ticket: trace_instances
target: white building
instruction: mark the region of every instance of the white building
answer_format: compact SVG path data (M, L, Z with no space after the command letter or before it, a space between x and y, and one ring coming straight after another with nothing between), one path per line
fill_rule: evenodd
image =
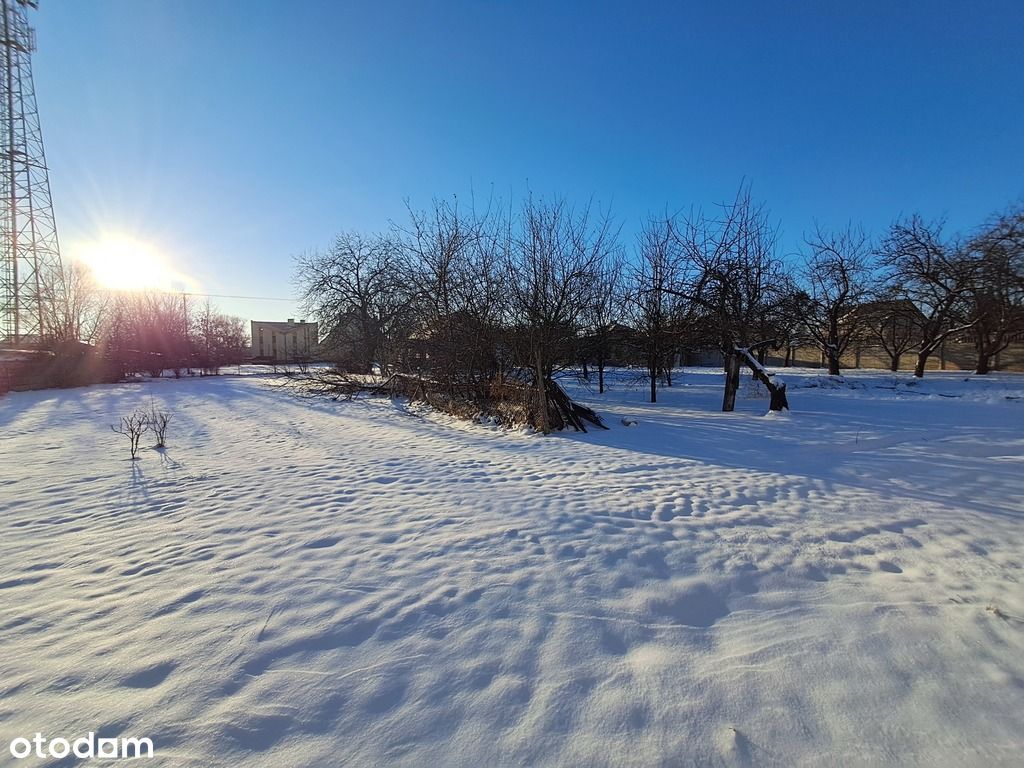
M314 358L319 350L318 325L314 322L296 321L290 318L285 322L265 321L251 321L252 353L254 358L285 362L308 361Z

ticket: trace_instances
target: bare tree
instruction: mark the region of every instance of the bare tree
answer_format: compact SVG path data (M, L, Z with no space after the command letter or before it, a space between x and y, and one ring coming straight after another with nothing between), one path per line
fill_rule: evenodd
M457 201L435 201L431 211L419 213L410 210L411 228L401 232L406 257L403 270L414 290L411 310L415 329L409 350L410 358L406 367L426 372L444 382L451 388L468 387L479 389L497 373L497 324L500 319L498 261L494 228L498 219L489 208L481 214L460 211Z
M509 230L506 266L509 292L509 318L517 363L531 372L537 400L538 428L547 433L551 428L548 403L552 390L552 375L557 369L570 362L586 307L593 303L593 293L601 267L615 249L615 233L607 216L595 218L588 206L577 214L562 199L547 203L530 198L520 213L519 232Z
M625 311L626 297L624 290L625 267L621 252L616 251L609 254L608 259L599 266L595 279L590 303L586 308L584 315L584 323L587 335L582 349L584 372L589 361L593 360L598 372L598 391L603 394L605 390L605 370L617 335L621 336L620 322Z
M131 460L136 460L140 438L149 428L149 421L146 413L137 410L128 416L121 417L119 424L111 425L111 428L115 433L123 435L129 439Z
M325 345L332 350L339 363L360 373L371 373L376 362L382 374L387 372L400 345L411 328L409 309L412 297L408 285L403 283L399 267L400 247L391 237L380 235L365 237L357 233L345 233L338 236L328 252L306 254L297 259L296 277L305 307L320 323L325 332Z
M724 359L726 372L723 411L734 411L740 366L762 348L778 344L772 319L787 294L785 288L788 284L781 262L776 254L777 228L771 224L766 209L752 201L749 186L741 186L734 200L720 206L720 216L711 219L698 212L685 221L679 236L687 266L683 286L677 293L699 305L705 314L705 326L715 337ZM753 371L772 390L773 386L759 364Z
M921 313L916 346L917 356L914 373L915 377L922 377L929 357L949 335L965 332L977 323L977 318L969 319L966 298L976 278L977 265L963 245L954 239L946 240L942 233L942 222L929 223L916 215L892 225L879 250L883 265L890 269L890 278L896 292L911 302Z
M524 392L533 391L535 405L528 420L544 431L568 424L582 430L582 420L602 425L597 415L571 401L551 377L572 359L597 270L612 245L606 221L593 221L588 209L577 215L561 202L548 205L529 201L518 216L501 216L496 208L460 210L457 201L434 201L432 210L411 213L407 228L396 227L389 237L364 238L354 233L340 236L329 253L303 256L297 266L297 278L307 307L327 329L327 345L335 348L340 365L363 375L378 366L383 380L365 383L364 391L412 397L453 413L480 413L498 406L504 396L521 400Z
M844 230L829 232L818 227L813 235L805 239L808 250L803 256L802 278L807 290L808 301L803 304L803 324L810 337L825 355L830 375L838 375L840 371L840 359L858 333L864 321L863 305L871 295L873 279L871 259L872 249L869 241L862 229L849 225Z
M240 363L244 358L245 350L249 342L244 322L239 318L225 315L216 310L208 299L193 317L191 330L189 334L193 350L192 358L199 366L204 374L216 375L222 366Z
M160 376L165 369L178 370L187 365L190 353L190 344L186 325L183 320L181 297L156 291L149 291L133 294L133 311L135 318L135 329L138 348L150 354L151 363L146 366L152 376Z
M139 292L135 293L118 293L111 296L98 339L99 345L110 359L120 368L122 373L146 373L159 377L164 369L179 369L189 363L190 344L182 314L180 297L157 292Z
M974 279L967 292L971 316L974 321L972 332L977 352L976 374L988 374L993 358L1008 347L1013 340L1024 333L1024 209L1017 209L998 216L968 243L968 247L975 256L977 267Z
M859 312L860 326L860 334L859 341L866 344L879 346L888 357L891 371L898 372L903 355L915 347L918 337L918 329L923 318L919 309L909 300L890 288L884 291L875 299L862 306Z
M809 306L811 300L807 292L799 288L794 279L787 275L782 275L777 301L773 302L764 315L765 323L760 335L764 338L774 338L774 342L757 347L755 353L760 364L765 364L768 349L784 351L783 365L787 367L792 364L795 350L806 341L809 335L806 329L805 319L811 312Z
M649 217L638 237L637 259L631 275L631 288L629 295L630 318L640 347L640 353L648 373L651 403L657 402L657 388L659 377L665 369L671 369L679 341L679 307L685 300L677 289L681 283L681 251L674 218L667 216L663 218Z
M184 296L155 292L119 293L112 296L104 314L104 322L97 339L98 345L109 359L125 374L144 372L157 377L167 368L179 376L182 369L198 366L206 373L216 373L221 366L240 363L247 355L249 341L245 323L241 319L223 314L208 300L197 307Z
M70 261L63 263L61 271L46 274L41 289L45 297L43 305L47 314L44 318L47 329L46 335L56 343L71 341L91 343L97 340L102 326L104 310L107 303L107 295L97 288L91 269L79 262Z

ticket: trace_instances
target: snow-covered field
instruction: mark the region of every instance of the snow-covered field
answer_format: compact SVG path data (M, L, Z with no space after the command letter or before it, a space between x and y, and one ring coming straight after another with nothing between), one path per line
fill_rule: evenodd
M720 414L720 373L688 370L654 407L619 374L612 394L579 394L605 414L612 431L542 437L463 423L386 402L307 402L270 387L267 377L238 376L13 394L0 399L0 763L70 765L70 760L11 760L6 747L15 736L123 735L153 738L158 766L349 766L1020 765L1024 740L1024 375L929 374L920 384L879 372L851 374L842 385L811 371L786 372L793 413L765 417L766 400L744 398L735 414ZM135 463L108 424L151 399L174 412L166 453L146 448Z

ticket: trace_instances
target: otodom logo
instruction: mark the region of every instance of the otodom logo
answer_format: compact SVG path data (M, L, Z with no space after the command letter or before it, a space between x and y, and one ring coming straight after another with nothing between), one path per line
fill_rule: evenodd
M73 740L60 737L49 739L38 732L31 738L19 737L12 740L9 746L10 754L16 759L24 759L32 756L42 758L50 757L59 759L72 755L79 758L117 759L153 757L153 741L147 738L123 737L119 738L107 737L96 738L94 731Z

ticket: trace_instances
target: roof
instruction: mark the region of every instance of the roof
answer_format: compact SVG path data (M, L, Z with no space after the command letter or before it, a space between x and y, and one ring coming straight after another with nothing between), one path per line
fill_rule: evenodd
M304 327L317 328L317 322L308 322L302 321L298 322L276 321L269 321L251 320L253 328L258 325L266 327L271 330L291 330Z

